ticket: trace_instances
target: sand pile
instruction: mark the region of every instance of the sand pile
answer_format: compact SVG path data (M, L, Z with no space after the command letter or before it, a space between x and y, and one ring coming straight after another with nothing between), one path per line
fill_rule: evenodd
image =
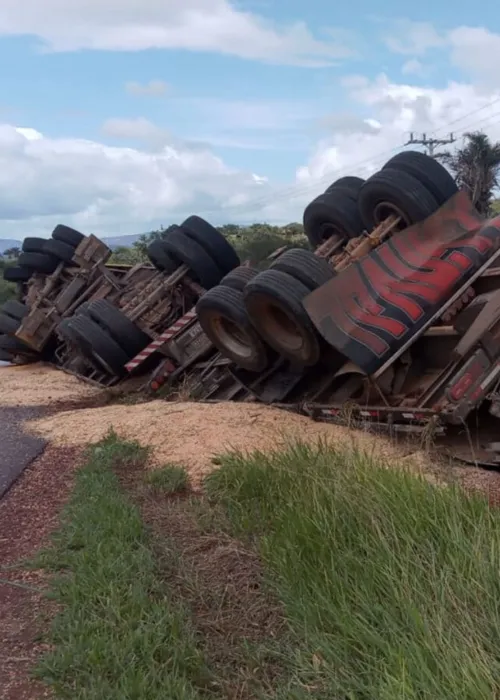
M152 449L152 468L168 463L181 464L188 469L194 484L215 466L210 462L214 456L229 449L248 451L256 449L267 450L285 445L287 441L299 439L314 443L321 439L337 444L355 444L378 455L397 460L415 449L404 449L385 438L328 424L316 423L305 417L257 404L239 403L202 404L192 403L168 403L161 400L135 405L109 405L104 407L69 411L28 423L26 428L45 437L54 445L69 446L86 444L100 440L112 427L119 436L136 440Z
M39 364L32 365L0 367L0 406L34 406L51 404L57 401L85 399L98 394L100 390L84 383L74 377L52 367Z

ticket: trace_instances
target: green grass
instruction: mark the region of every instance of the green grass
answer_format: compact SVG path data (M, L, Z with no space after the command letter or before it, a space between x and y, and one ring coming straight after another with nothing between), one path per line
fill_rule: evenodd
M3 304L6 300L12 299L16 297L16 285L6 281L3 278L3 270L4 269L0 268L0 304Z
M268 455L257 453L248 458L235 454L222 457L222 468L207 479L208 497L224 507L235 532L257 544L266 566L268 581L284 604L294 641L286 659L290 681L265 697L283 700L427 700L489 700L500 697L500 513L478 498L470 498L457 488L438 488L411 474L387 469L365 455L323 447L314 449L298 445L285 453Z
M155 493L162 493L166 495L171 494L175 494L185 492L189 489L189 477L185 468L181 466L173 464L168 464L160 468L150 472L146 476L146 481Z
M54 646L53 651L43 658L36 673L54 688L58 697L80 700L197 700L200 696L198 690L206 684L208 676L188 614L178 603L173 603L158 571L149 540L138 510L122 490L113 470L144 463L145 450L134 443L124 443L112 436L89 450L87 464L78 471L74 492L64 514L61 528L54 537L52 547L40 556L40 565L58 572L53 584L52 595L61 606L48 641Z
M171 464L145 478L159 508L183 508L191 518L200 510L206 527L200 529L200 570L187 571L181 545L187 543L192 567L197 565L192 534L180 532L177 544L167 526L163 544L159 516L153 542L129 493L123 492L116 474L143 467L148 452L135 443L123 443L112 435L89 450L87 462L77 473L75 488L51 547L40 556L41 565L56 572L52 592L60 607L48 640L54 647L38 666L37 674L51 684L58 697L74 700L191 700L240 698L262 700L488 700L500 697L500 512L454 487L439 488L407 472L390 469L364 454L322 446L313 448L298 444L282 453L220 456L221 468L206 479L207 499L165 499L161 497L188 488L186 471ZM206 548L226 529L259 551L271 599L282 604L288 626L276 636L252 644L240 639L241 651L227 654L224 639L217 636L219 615L232 615L240 627L245 616L228 607L219 546L214 546L214 559L210 565ZM242 545L225 536L219 539L229 553L243 552ZM196 617L213 615L213 630ZM170 591L165 580L166 570L176 587ZM242 584L251 590L251 572ZM208 670L205 657L215 659Z

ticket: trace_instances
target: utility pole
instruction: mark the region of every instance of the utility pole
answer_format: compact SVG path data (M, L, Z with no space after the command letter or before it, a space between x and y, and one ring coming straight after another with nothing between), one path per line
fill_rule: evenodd
M426 132L422 134L422 138L414 138L414 134L415 133L411 132L409 141L404 145L416 144L423 145L427 150L427 154L431 157L436 157L440 155L435 153L435 147L439 145L443 145L450 144L457 141L452 132L447 139L443 139L427 138Z

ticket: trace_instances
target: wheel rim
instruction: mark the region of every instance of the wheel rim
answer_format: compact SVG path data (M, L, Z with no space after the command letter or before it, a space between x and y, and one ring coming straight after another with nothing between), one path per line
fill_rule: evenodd
M254 343L252 338L246 330L227 317L221 315L212 317L211 322L212 330L214 334L218 339L220 343L229 353L235 357L240 357L244 359L248 359L252 356Z
M375 225L379 225L389 217L394 215L402 219L394 229L395 230L402 230L408 227L412 223L406 213L399 208L398 206L391 202L381 201L375 206L373 212L373 217Z
M290 314L287 309L275 300L261 297L255 300L254 313L254 318L258 319L258 328L271 346L284 355L305 361L314 353L308 335L301 326Z
M102 369L113 376L119 376L120 373L113 369L108 363L99 353L92 348L91 351L92 358L96 361L101 368Z
M349 237L345 231L340 227L335 224L328 222L324 222L319 228L319 238L322 243L326 241L333 236L339 236L344 239L348 239Z

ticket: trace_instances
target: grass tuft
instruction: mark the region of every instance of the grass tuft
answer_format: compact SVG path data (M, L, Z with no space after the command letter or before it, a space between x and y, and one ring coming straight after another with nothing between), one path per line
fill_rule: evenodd
M173 464L167 464L161 468L147 473L146 477L146 481L154 492L168 495L185 492L189 490L189 477L185 468L181 466Z
M54 648L39 664L36 674L52 686L59 697L75 700L162 700L166 699L197 700L199 687L206 685L209 676L200 653L188 614L178 603L173 604L159 574L139 512L121 489L113 468L123 469L144 462L148 452L136 443L120 441L114 434L106 439L88 450L87 463L78 471L73 496L65 511L61 527L54 537L52 546L41 559L42 563L57 573L52 585L52 595L61 606L48 639Z
M256 541L268 571L268 580L283 603L296 642L287 659L291 673L290 683L276 691L274 698L284 699L415 700L427 697L436 700L490 700L500 694L500 514L479 497L469 497L457 487L438 488L410 472L394 469L361 452L297 444L283 453L243 455L237 453L221 457L221 468L205 480L209 497L222 504L236 533Z

